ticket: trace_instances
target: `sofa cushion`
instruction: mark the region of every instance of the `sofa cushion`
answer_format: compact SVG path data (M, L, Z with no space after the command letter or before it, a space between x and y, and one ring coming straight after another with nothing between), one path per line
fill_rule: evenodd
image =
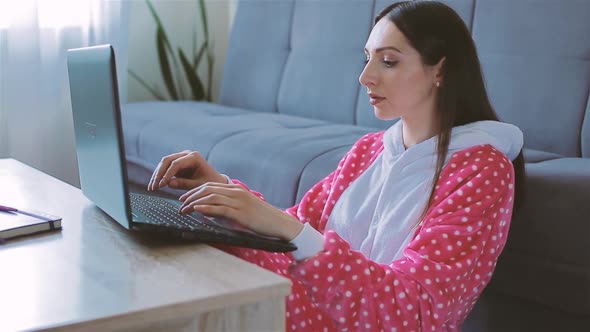
M550 0L528 1L494 0L490 1L477 1L475 8L472 34L480 56L490 97L496 111L503 120L517 125L523 130L527 147L571 157L580 156L580 132L587 103L590 84L590 21L590 1L569 1L566 5L559 1ZM568 22L561 25L555 22Z
M235 15L224 66L219 99L220 104L245 108L258 112L276 112L278 92L281 84L283 70L289 54L290 42L290 29L293 5L292 1L273 1L241 0L239 4L239 15Z
M524 151L524 158L526 163L536 163L544 161L556 159L565 157L554 153L532 149L525 148Z

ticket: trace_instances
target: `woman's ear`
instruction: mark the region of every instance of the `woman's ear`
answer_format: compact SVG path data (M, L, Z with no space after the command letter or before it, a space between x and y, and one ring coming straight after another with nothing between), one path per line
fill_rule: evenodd
M437 64L434 65L434 81L437 82L442 82L444 79L444 67L446 59L446 57L442 57Z

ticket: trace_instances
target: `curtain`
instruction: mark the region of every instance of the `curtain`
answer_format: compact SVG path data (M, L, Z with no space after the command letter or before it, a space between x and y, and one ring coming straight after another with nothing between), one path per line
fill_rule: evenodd
M127 51L129 4L124 1L84 0L0 0L0 157L10 157L16 159L69 183L79 187L78 176L66 59L66 49L109 43L113 45L116 55L120 94L122 104L127 100Z

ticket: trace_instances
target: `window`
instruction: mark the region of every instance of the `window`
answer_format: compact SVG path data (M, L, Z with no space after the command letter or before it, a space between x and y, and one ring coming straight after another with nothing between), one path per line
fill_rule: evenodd
M0 0L0 29L5 29L12 26L29 26L33 22L38 22L40 28L61 28L69 26L87 26L90 22L92 9L100 4L95 0L20 0L14 1Z

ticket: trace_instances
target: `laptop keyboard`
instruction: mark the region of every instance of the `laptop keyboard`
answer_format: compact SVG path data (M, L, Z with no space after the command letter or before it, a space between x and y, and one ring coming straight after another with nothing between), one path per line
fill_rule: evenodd
M148 218L147 222L151 224L171 226L176 228L187 229L187 228L193 231L198 230L206 229L213 232L217 232L220 230L190 215L182 215L178 213L178 206L171 202L157 197L133 193L130 193L130 199L132 208L140 212Z

